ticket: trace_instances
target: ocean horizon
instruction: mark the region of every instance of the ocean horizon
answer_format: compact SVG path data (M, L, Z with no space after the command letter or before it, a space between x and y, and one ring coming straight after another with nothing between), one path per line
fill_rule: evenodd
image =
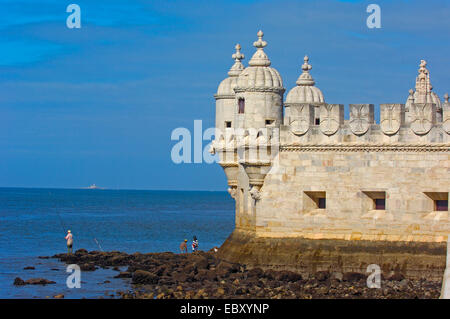
M117 273L108 269L102 269L92 272L83 272L82 289L67 289L65 282L68 275L65 270L65 265L55 259L40 259L39 256L52 256L58 253L66 252L66 243L64 238L68 229L72 231L74 238L74 252L78 249L148 253L149 252L179 252L179 244L185 239L191 242L194 235L199 239L200 249L206 251L216 246L220 246L234 229L234 203L227 192L211 191L126 190L106 189L66 189L44 188L0 188L0 298L43 298L64 292L65 298L98 297L104 294L106 288L112 291L122 290L130 283L126 280L113 278ZM16 276L25 279L40 277L55 281L55 285L16 287L12 284ZM34 266L35 270L23 270L29 266ZM103 285L105 278L110 282Z

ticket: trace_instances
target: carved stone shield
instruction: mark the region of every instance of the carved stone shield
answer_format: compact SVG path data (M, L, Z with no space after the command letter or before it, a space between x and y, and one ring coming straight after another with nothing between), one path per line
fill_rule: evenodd
M410 115L411 121L411 128L413 132L417 135L423 135L428 133L431 129L435 121L436 115L436 105L428 103L415 103L410 106L411 117Z
M383 133L387 135L391 135L396 134L399 130L404 121L404 104L380 104L380 126Z
M309 130L310 126L313 121L314 111L314 106L307 104L301 104L293 106L295 105L290 106L290 118L289 123L291 128L291 132L296 135L303 135Z
M350 104L350 119L349 124L350 128L354 134L358 135L362 135L366 133L369 129L370 125L374 123L374 104Z
M443 128L447 134L450 134L450 104L445 103L443 106L443 122L442 124Z
M335 134L343 123L344 119L344 105L340 104L325 104L320 106L320 128L324 135L330 135L328 136Z

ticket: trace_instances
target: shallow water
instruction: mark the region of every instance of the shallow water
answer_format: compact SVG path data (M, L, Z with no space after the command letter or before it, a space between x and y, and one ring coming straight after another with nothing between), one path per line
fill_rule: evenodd
M208 250L215 246L220 246L234 228L234 202L226 192L135 191L131 190L84 190L0 188L0 298L43 298L62 293L67 298L83 298L107 297L104 292L113 293L118 290L125 290L129 285L129 280L111 278L118 273L110 269L99 269L93 272L82 272L81 289L70 289L65 285L68 274L65 270L65 265L54 259L39 259L38 256L51 256L66 250L64 237L67 229L71 229L74 236L74 250L81 248L92 250L102 249L106 251L116 250L128 252L158 252L167 251L178 252L179 243L186 238L191 242L193 235L198 236L201 250ZM14 277L25 279L40 277L55 281L56 284L44 286L13 286ZM22 270L27 266L34 266L36 270ZM103 283L106 279L112 283Z

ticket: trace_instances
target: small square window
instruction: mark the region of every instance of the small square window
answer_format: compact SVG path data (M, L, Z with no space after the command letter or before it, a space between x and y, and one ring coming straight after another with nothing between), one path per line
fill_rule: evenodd
M321 119L317 118L315 120L315 125L320 125L320 120Z
M265 122L265 124L266 126L271 125L274 123L274 120L270 119L266 119Z
M231 128L232 126L232 122L230 121L225 121L225 127L227 128Z

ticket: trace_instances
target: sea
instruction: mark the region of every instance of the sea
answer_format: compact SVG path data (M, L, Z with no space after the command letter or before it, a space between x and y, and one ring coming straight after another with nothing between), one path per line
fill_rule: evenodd
M66 252L66 242L64 238L68 229L72 232L74 240L74 251L81 248L92 250L135 252L179 252L179 245L185 238L191 243L194 235L198 238L200 250L207 251L216 246L220 247L234 229L234 202L227 192L186 191L113 190L101 189L47 189L25 188L0 188L0 298L51 298L56 295L63 294L65 298L114 298L118 291L126 291L131 287L130 279L113 278L118 272L111 269L81 272L81 288L68 288L66 282L68 275L66 265L53 258L45 259L40 257ZM32 278L43 278L57 282L46 286L37 285L13 286L15 277L25 280ZM29 266L35 267L35 270L24 270Z

